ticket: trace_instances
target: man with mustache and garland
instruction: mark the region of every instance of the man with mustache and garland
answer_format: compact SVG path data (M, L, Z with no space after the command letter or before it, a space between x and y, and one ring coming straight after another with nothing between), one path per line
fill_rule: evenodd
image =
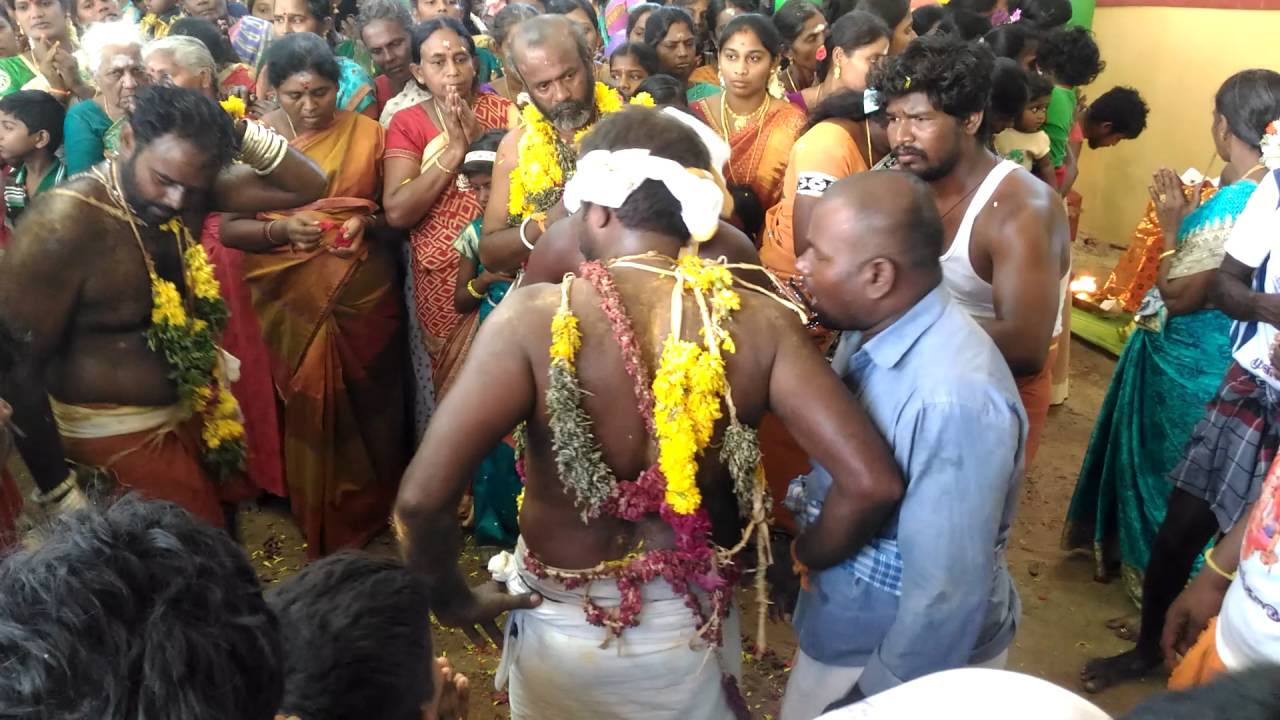
M767 564L767 495L754 428L765 412L775 413L834 478L825 515L793 549L799 560L819 567L835 563L861 547L891 513L903 486L885 441L812 344L793 305L732 274L740 265L697 258L698 243L715 235L728 192L712 172L711 152L681 118L650 109L632 108L608 115L583 139L576 173L563 190L567 219L586 261L558 284L540 283L512 291L481 328L456 384L438 410L450 423L432 423L401 487L394 519L409 565L428 579L432 608L442 624L463 628L476 643L506 641L497 684L509 687L512 718L749 718L736 682L741 670L741 635L732 597L742 570L737 554L755 534L758 568ZM458 567L460 535L454 510L475 468L492 446L520 424L523 476L517 548L489 562L494 581L471 589ZM511 609L504 633L494 619Z
M508 40L510 71L522 81L529 99L522 109L523 127L510 132L500 144L495 161L491 192L484 218L479 255L484 266L496 272L514 272L521 269L534 246L548 226L566 215L560 199L566 181L573 175L579 138L605 114L622 108L622 97L614 90L595 80L592 54L585 37L565 15L542 15L520 22Z
M1003 161L987 148L988 125L983 114L990 96L994 57L985 46L942 36L927 36L912 42L902 54L887 59L873 70L868 84L878 92L887 114L889 139L899 167L930 183L944 227L944 245L941 260L945 284L953 297L993 338L1015 378L1030 424L1026 445L1026 466L1031 466L1048 415L1055 339L1061 333L1061 311L1070 269L1069 225L1061 199L1051 188L1013 162Z
M255 212L302 205L317 199L324 188L325 174L277 133L257 123L235 122L211 99L191 90L154 86L140 90L123 131L118 155L38 197L26 210L0 263L0 321L27 344L20 361L0 373L0 394L12 405L14 425L23 428L16 444L38 487L33 499L46 510L69 511L86 504L85 476L115 484L113 489L177 503L211 525L234 529L234 502L248 495L242 476L247 446L238 404L229 389L239 362L220 349L220 332L229 316L209 259L189 228L199 228L210 211Z

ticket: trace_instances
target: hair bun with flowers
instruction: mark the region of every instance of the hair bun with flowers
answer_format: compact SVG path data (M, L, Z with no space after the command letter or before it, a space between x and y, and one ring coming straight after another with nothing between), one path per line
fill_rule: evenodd
M1269 170L1280 170L1280 118L1267 125L1265 132L1260 140L1261 161Z

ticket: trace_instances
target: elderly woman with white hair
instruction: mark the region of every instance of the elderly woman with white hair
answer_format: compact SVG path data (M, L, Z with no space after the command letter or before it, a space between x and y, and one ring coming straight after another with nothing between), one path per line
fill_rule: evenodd
M177 35L170 35L150 42L143 48L142 55L148 76L153 84L179 87L196 91L216 101L220 99L216 85L217 71L216 62L207 47L199 40L193 37Z
M149 83L141 54L143 41L135 25L123 20L96 23L82 37L81 49L97 90L94 99L75 104L68 110L64 124L64 151L68 175L81 172L100 162L109 154L113 154L119 142L121 128L139 87Z

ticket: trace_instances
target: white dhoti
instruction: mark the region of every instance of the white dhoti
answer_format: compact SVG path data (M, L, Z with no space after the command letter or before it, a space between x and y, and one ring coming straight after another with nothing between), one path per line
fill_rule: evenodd
M698 623L684 596L676 593L664 579L655 580L644 586L640 624L614 638L608 629L589 624L584 613L585 592L602 608L618 606L620 598L616 582L601 580L571 591L557 581L538 578L524 569L525 547L521 538L514 556L507 552L491 560L490 569L512 594L534 591L544 598L538 607L509 613L503 656L495 681L497 689L508 688L512 720L659 720L730 720L735 716L727 703L722 679L724 673L741 678L741 638L736 608L723 623L723 647L714 648L697 636Z

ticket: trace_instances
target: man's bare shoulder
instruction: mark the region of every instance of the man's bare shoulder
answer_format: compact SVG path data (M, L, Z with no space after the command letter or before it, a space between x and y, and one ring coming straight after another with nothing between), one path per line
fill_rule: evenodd
M102 228L99 218L102 213L80 197L105 203L109 202L104 188L100 183L90 178L81 176L73 178L55 189L44 193L33 200L17 223L9 252L19 257L29 257L34 253L41 257L76 257L98 245Z
M998 217L1006 219L1031 215L1047 220L1051 220L1055 212L1062 210L1062 200L1060 195L1045 182L1023 168L1019 167L1011 171L992 196L992 203L989 209Z
M540 328L545 331L560 302L560 284L542 282L529 285L524 285L509 292L495 310L485 321L483 328L495 327L500 328L503 334L514 333L522 337L531 335L533 328Z
M514 158L517 152L519 142L527 129L522 126L509 131L501 140L497 151L497 155L504 158L508 157Z
M777 299L756 291L744 288L738 288L741 299L741 309L733 314L735 341L741 344L742 338L752 343L761 343L758 348L775 347L782 343L800 339L809 342L805 326L805 322L796 311L785 305Z

